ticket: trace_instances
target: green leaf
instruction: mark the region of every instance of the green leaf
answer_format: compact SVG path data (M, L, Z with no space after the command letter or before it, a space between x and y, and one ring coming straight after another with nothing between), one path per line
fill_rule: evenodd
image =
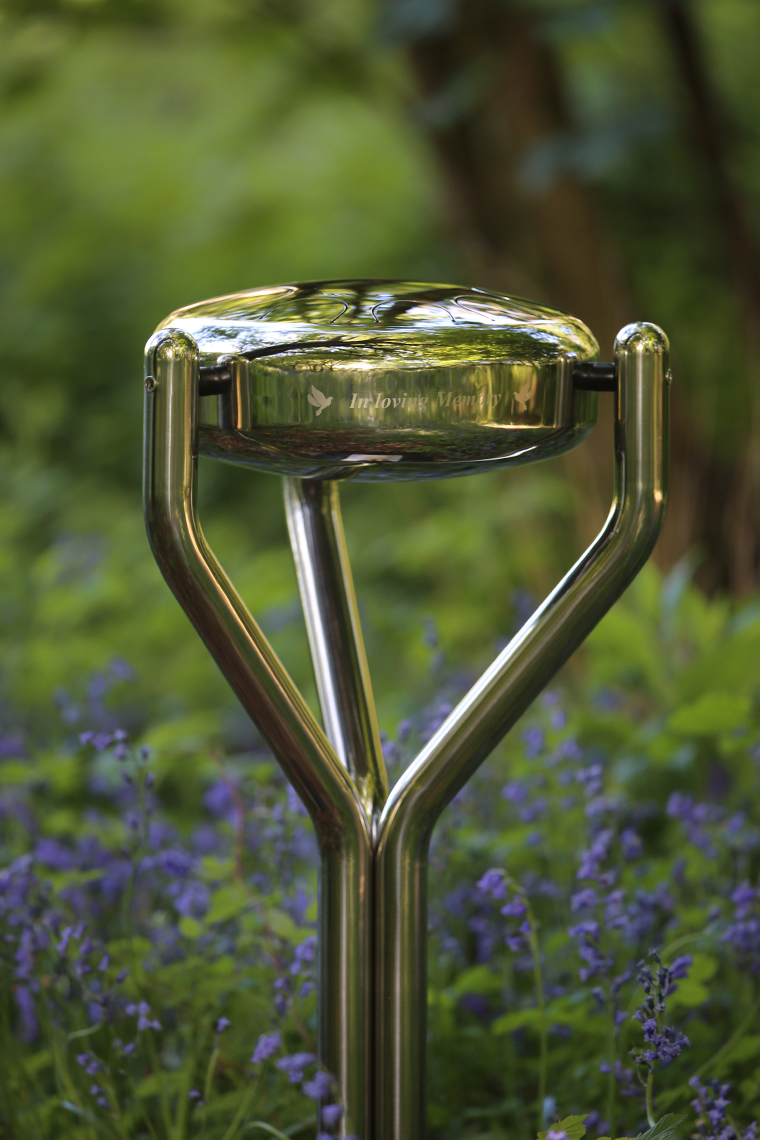
M733 1048L721 1058L719 1065L721 1066L743 1062L747 1060L755 1058L760 1052L760 1035L750 1035L739 1040Z
M189 916L185 916L180 919L179 926L181 933L186 937L190 939L196 939L203 933L204 927L199 921Z
M679 1116L672 1114L666 1114L649 1129L646 1131L637 1135L636 1140L674 1140L677 1135L677 1128L685 1118L683 1115Z
M729 732L738 727L747 725L750 715L750 701L748 697L725 692L706 693L693 703L678 710L669 717L668 727L674 732L693 735L711 735Z
M288 914L278 909L266 910L264 917L266 924L274 935L293 944L298 944L302 942L314 932L310 929L298 926Z
M231 859L221 859L210 855L204 857L201 862L200 869L201 877L207 880L223 881L232 877L234 870L234 861Z
M485 965L480 965L468 969L458 976L452 988L454 993L459 996L466 994L488 994L501 992L504 980L489 967Z
M162 1092L173 1095L181 1085L182 1073L162 1071L148 1075L137 1084L135 1091L138 1098L146 1098L158 1095Z
M250 896L244 885L238 883L223 887L213 893L209 910L205 916L204 922L208 925L223 922L237 915L249 906L251 901Z
M718 967L718 960L712 956L696 952L693 956L693 961L687 977L677 982L677 988L669 999L670 1007L674 1009L678 1007L696 1008L702 1005L709 997L709 992L705 984L712 978Z
M71 1041L89 1036L98 1031L104 1023L100 1022L99 1023L74 1032L69 1033L67 1037L67 1041Z
M528 1026L537 1024L540 1020L540 1010L533 1008L503 1015L492 1023L491 1030L494 1035L504 1035Z
M551 1125L551 1130L555 1132L563 1131L567 1134L568 1140L581 1140L586 1132L585 1121L589 1113L585 1113L580 1115L569 1116L555 1124ZM549 1129L538 1133L538 1140L546 1140Z
M279 1139L277 1140L291 1140L291 1138L281 1131L265 1122L260 1121L256 1121L251 1123L247 1126L246 1131L249 1130L260 1129Z

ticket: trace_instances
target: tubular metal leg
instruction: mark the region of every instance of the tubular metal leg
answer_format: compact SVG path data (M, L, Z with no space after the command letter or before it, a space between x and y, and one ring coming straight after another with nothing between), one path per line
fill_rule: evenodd
M319 912L319 1035L321 1063L339 1080L345 1109L340 1135L367 1136L370 953L368 891L371 874L371 841L369 824L355 786L308 707L206 543L198 523L196 506L198 350L190 335L166 329L148 344L146 370L154 379L146 390L144 491L146 525L153 552L167 582L249 715L262 733L312 817L320 849Z
M377 972L376 1025L376 1140L423 1140L425 1120L427 860L430 835L440 813L628 585L651 553L662 525L667 492L668 343L662 331L651 325L630 325L619 334L616 344L618 371L615 432L615 497L610 517L599 537L446 720L391 792L380 821L375 851L376 883L375 967Z
M337 482L285 479L286 513L326 733L356 784L369 820L378 817L388 794L388 782L378 729L369 673L341 518Z
M378 819L388 793L388 783L341 516L337 482L285 479L286 513L326 733L355 783L370 825ZM369 1140L372 1110L369 1100L371 1091L372 999L371 966L364 972L366 1057L369 1068L366 1074L365 1130L354 1133ZM373 912L373 874L368 875L364 890L364 918L370 937ZM327 1057L335 1046L330 1037L334 1029L322 1018L319 1027L322 1053ZM343 1072L354 1062L347 1054ZM347 1124L349 1134L355 1131Z

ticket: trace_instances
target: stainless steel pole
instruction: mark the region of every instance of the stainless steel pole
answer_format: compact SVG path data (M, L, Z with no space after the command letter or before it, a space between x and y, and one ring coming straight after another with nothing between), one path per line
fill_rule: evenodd
M167 330L156 335L147 345L146 362L144 507L149 540L162 573L247 712L259 728L312 817L320 849L319 910L319 1042L321 1063L339 1080L345 1109L340 1135L368 1136L368 1103L369 973L368 886L371 875L370 825L354 784L314 717L206 543L196 516L198 349L187 333Z
M425 1125L425 1077L427 930L427 863L430 835L441 812L633 579L651 552L661 529L667 499L669 378L667 337L654 325L640 324L625 327L615 342L618 371L615 429L615 497L610 517L598 538L455 709L392 790L380 820L375 851L376 879L376 1134L377 1140L423 1140Z
M336 752L355 782L368 819L372 822L379 816L388 794L388 780L382 750L358 610L342 524L337 482L322 480L312 481L285 479L285 502L289 531L326 733Z

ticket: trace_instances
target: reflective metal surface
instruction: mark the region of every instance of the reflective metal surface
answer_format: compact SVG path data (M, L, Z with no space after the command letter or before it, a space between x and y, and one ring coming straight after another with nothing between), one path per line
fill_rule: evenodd
M492 292L450 286L380 281L334 281L270 287L208 301L174 312L159 326L188 332L198 345L205 381L200 414L200 448L205 454L302 478L397 480L466 474L486 467L524 463L562 453L582 441L597 419L597 394L573 388L572 366L598 356L597 342L583 323L566 314Z
M343 532L337 484L329 481L306 481L287 479L285 483L286 513L326 733L341 760L353 778L369 820L376 821L388 795L388 784L352 578Z
M651 551L662 523L667 493L668 390L667 339L654 325L631 325L620 333L616 347L617 370L604 369L604 386L616 383L615 461L616 487L612 512L600 536L440 728L389 795L339 508L332 437L344 442L345 422L328 416L330 402L317 409L326 419L315 436L311 419L275 445L261 442L252 407L260 392L243 352L260 351L268 313L303 339L304 321L349 324L324 351L340 350L327 371L376 376L379 358L362 323L372 320L399 341L382 349L396 383L418 391L415 358L430 337L430 361L446 342L451 374L466 375L483 328L459 327L451 314L468 291L416 286L371 283L327 283L244 294L180 311L147 345L145 507L150 544L167 581L310 812L320 845L319 946L319 1045L322 1064L339 1078L345 1111L338 1135L371 1140L423 1140L426 995L427 856L430 834L442 810L634 577ZM204 540L197 520L196 483L200 401L219 401L216 426L200 424L200 439L217 440L219 453L268 467L302 474L303 443L324 449L312 453L314 480L286 480L287 514L326 731L322 731ZM594 341L579 322L561 318L587 348L558 363L551 324L559 315L511 301L521 315L522 366L533 369L541 438L524 458L540 458L586 431L598 396L572 390L569 363L595 355ZM353 474L375 476L408 463L406 477L451 473L464 462L480 470L493 464L493 426L470 410L467 459L421 459L414 436L428 446L431 431L449 447L453 422L441 419L435 429L401 410L394 429L405 451L400 459L353 458ZM494 368L518 353L504 323L508 299L502 297L495 338L488 340ZM526 428L520 397L512 390L511 402L520 406L495 426L501 440ZM387 424L368 416L351 427L387 442ZM298 363L290 355L276 383L297 384ZM446 317L419 315L422 303L446 308ZM310 376L317 360L310 343L303 371ZM497 461L520 460L514 441ZM200 361L204 361L203 389L222 394L199 397ZM203 354L185 324L194 319Z
M383 810L376 841L375 932L376 1008L376 1136L382 1140L420 1140L424 1134L425 1093L424 1074L426 1023L427 858L430 835L441 812L629 584L652 552L664 519L668 478L667 455L669 391L667 338L653 325L630 325L620 333L616 343L619 384L616 400L615 445L615 497L611 514L598 538L460 703L395 785Z
M368 823L356 787L304 701L206 543L198 522L196 496L198 351L191 338L180 332L162 332L153 337L146 349L146 374L154 378L145 395L144 507L149 540L162 573L250 717L258 727L312 817L320 848L319 917L319 1046L321 1062L339 1079L346 1107L344 1127L348 1134L368 1136L369 994L369 934L368 927L371 850Z

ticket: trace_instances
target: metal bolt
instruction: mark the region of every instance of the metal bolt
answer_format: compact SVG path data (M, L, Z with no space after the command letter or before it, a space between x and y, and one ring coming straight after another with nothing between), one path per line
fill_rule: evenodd
M148 375L145 379L145 385L146 391L150 392L154 391L157 385L156 379L152 375Z

